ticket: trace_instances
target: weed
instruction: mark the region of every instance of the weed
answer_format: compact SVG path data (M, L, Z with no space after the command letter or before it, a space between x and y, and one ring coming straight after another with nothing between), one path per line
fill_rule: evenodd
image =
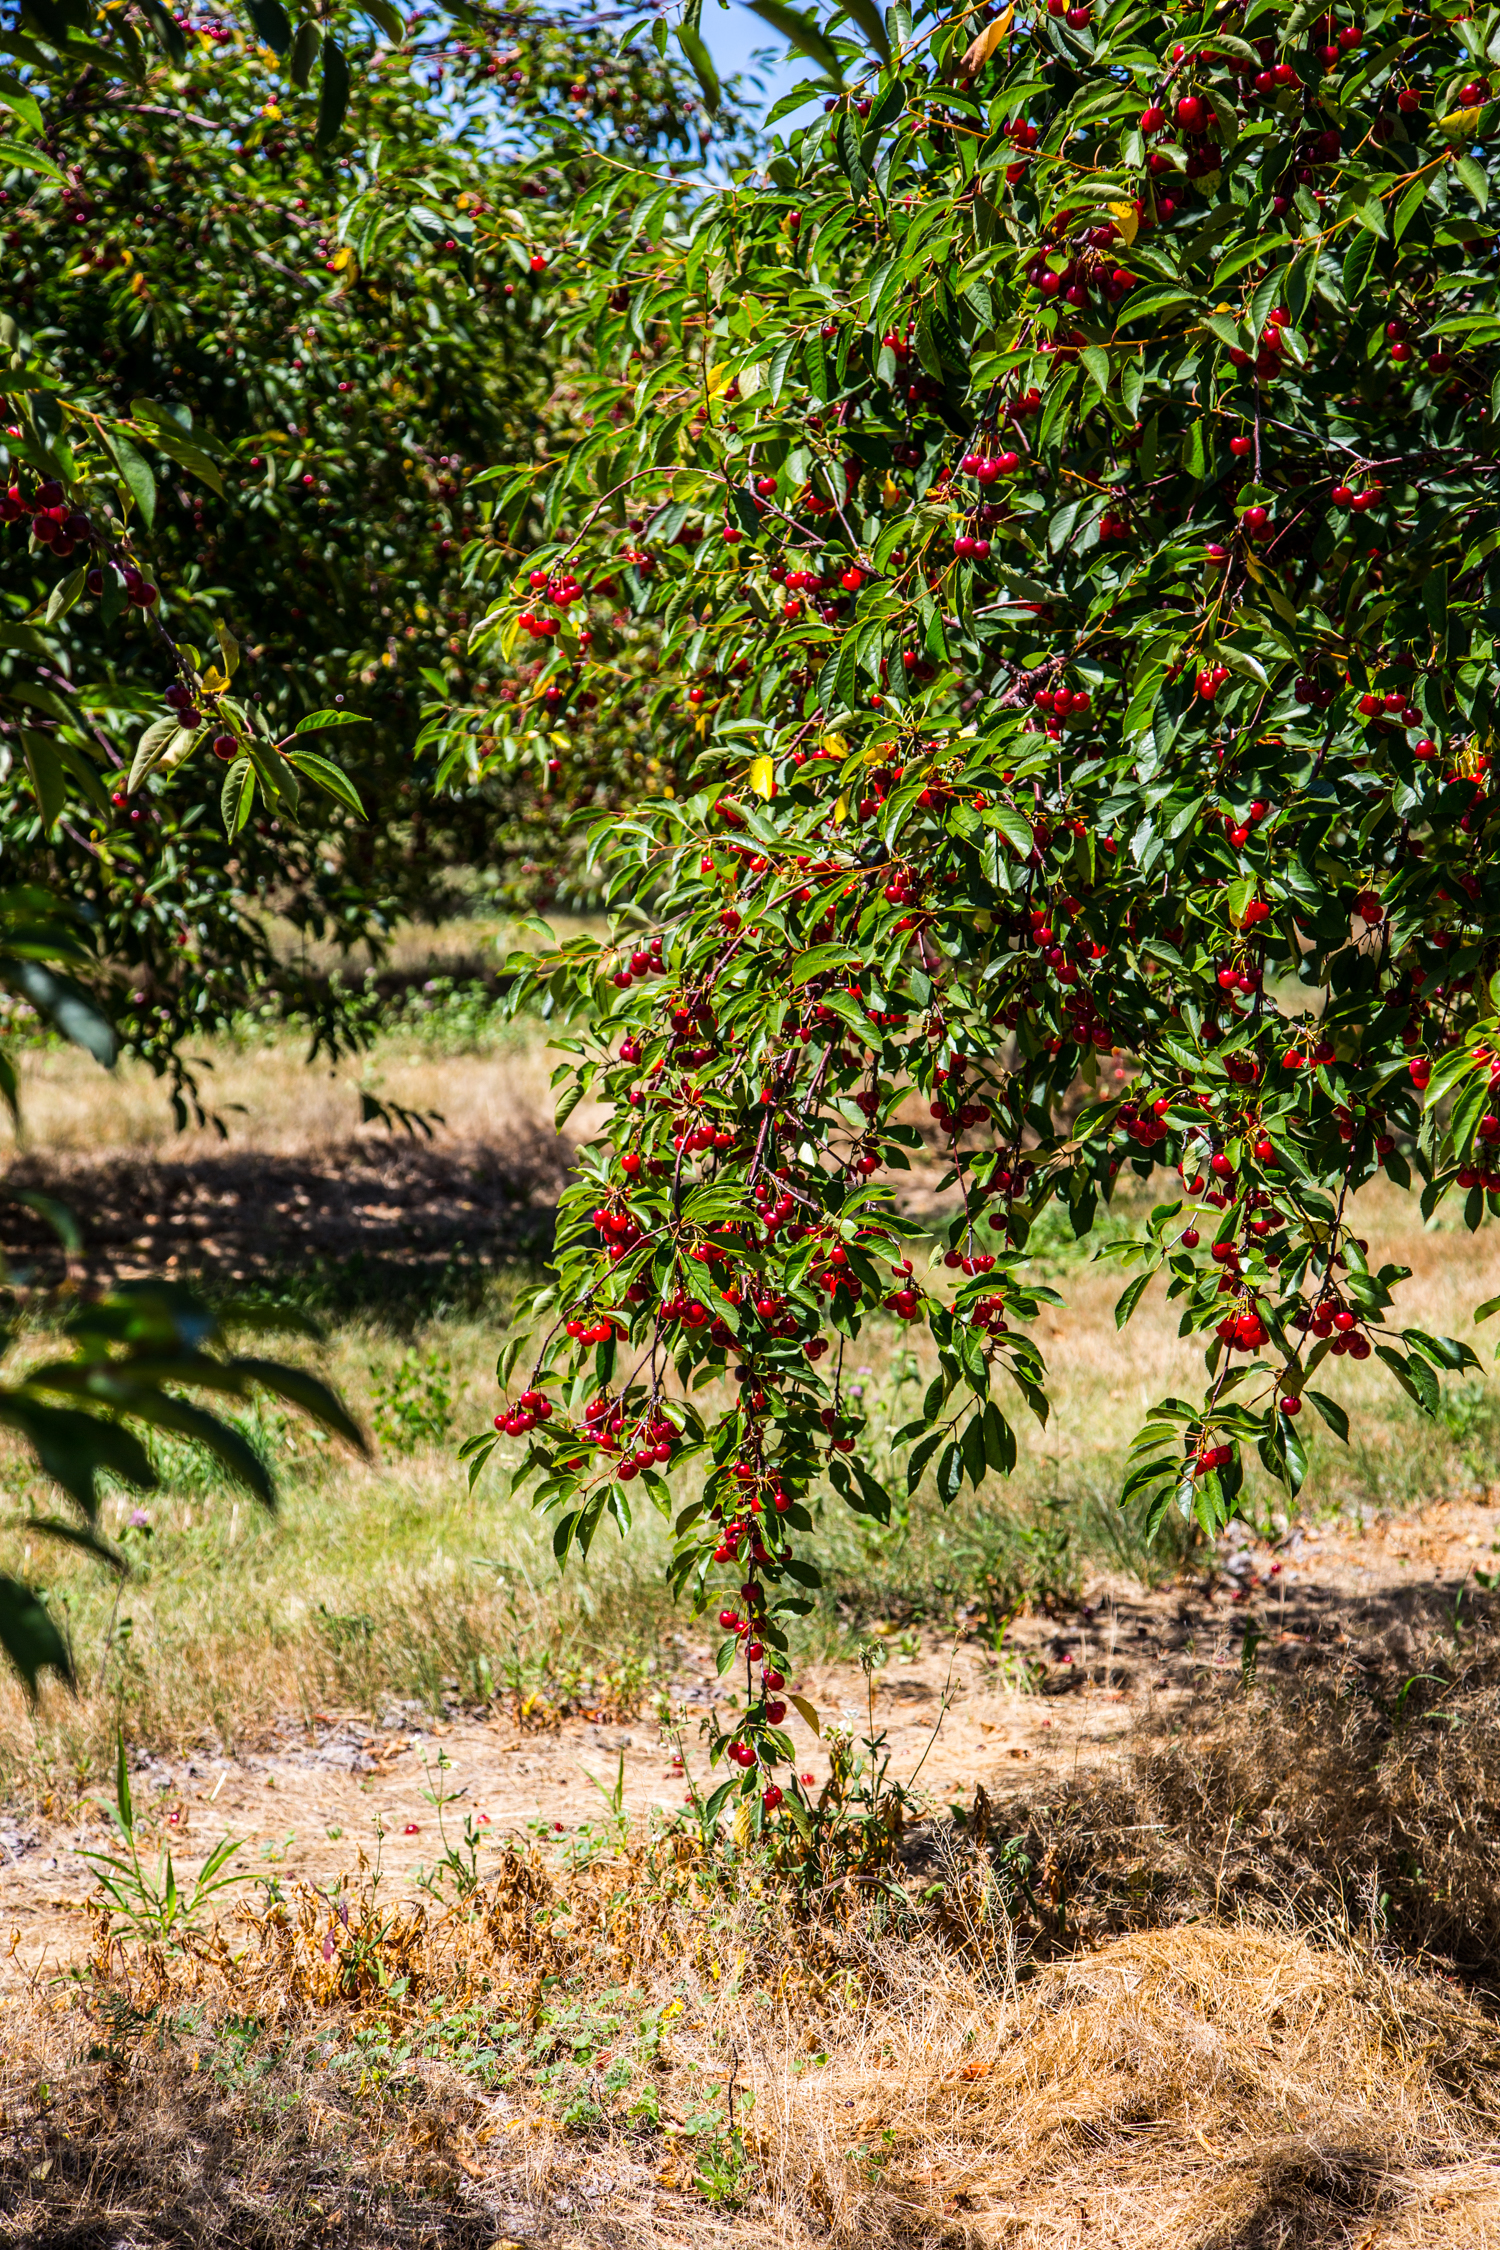
M434 1765L423 1751L422 1763L428 1786L420 1793L436 1810L442 1854L434 1870L418 1869L414 1877L418 1888L435 1898L443 1897L447 1883L451 1882L460 1901L473 1895L479 1886L478 1857L482 1837L472 1814L466 1814L461 1846L454 1845L447 1836L446 1821L447 1810L461 1801L467 1790L446 1788L443 1776L452 1768L452 1760L440 1749Z
M151 1940L177 1952L205 1937L205 1913L210 1901L233 1886L251 1881L250 1875L226 1869L239 1844L225 1836L210 1854L188 1890L179 1889L171 1853L164 1847L154 1874L146 1870L139 1851L123 1729L117 1735L114 1817L128 1857L84 1849L79 1855L93 1868L103 1899L110 1934Z
M387 1381L372 1370L372 1418L377 1437L387 1450L408 1457L424 1446L441 1446L449 1437L454 1421L453 1372L450 1359L434 1350L424 1355L408 1350Z

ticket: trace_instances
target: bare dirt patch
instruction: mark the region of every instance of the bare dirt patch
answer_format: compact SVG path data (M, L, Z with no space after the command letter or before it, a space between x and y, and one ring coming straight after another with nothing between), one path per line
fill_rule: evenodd
M1035 1829L1031 1806L1089 1790L1104 1831L1128 1831L1141 1794L1176 1789L1185 1764L1207 1825L1223 1816L1221 1902L1233 1895L1240 1870L1258 1896L1267 1862L1251 1836L1252 1777L1262 1793L1254 1818L1285 1829L1293 1796L1316 1831L1318 1790L1327 1790L1330 1847L1366 1770L1380 1770L1391 1742L1442 1750L1447 1765L1492 1733L1500 1781L1500 1670L1485 1625L1493 1602L1472 1576L1497 1527L1490 1506L1443 1503L1422 1517L1374 1529L1301 1527L1276 1544L1240 1536L1202 1577L1151 1593L1126 1580L1098 1578L1076 1612L1016 1618L998 1652L981 1639L898 1632L876 1621L876 1666L812 1665L795 1682L829 1730L881 1737L891 1777L914 1787L928 1817L912 1834L916 1859L943 1821L980 1822L991 1839ZM634 1828L684 1810L685 1780L670 1762L679 1739L694 1777L712 1786L698 1727L726 1694L706 1647L682 1640L675 1674L650 1711L557 1718L543 1711L390 1708L377 1720L338 1709L282 1721L245 1755L136 1756L134 1793L153 1847L170 1848L185 1879L225 1834L239 1841L239 1866L267 1880L335 1885L378 1856L394 1889L406 1894L442 1852L433 1792L451 1790L450 1838L471 1812L484 1830L480 1863L519 1842L565 1843L606 1823L611 1792ZM107 1841L106 1789L51 1811L13 1812L0 1835L11 1978L62 1964L78 1949L90 1873L79 1852ZM1426 1917L1420 1934L1476 1975L1500 1975L1500 1923L1481 1908L1468 1935ZM1250 1776L1239 1737L1252 1725L1283 1744L1294 1770ZM794 1718L799 1772L815 1795L829 1776L828 1745ZM1396 1845L1385 1829L1352 1846L1350 1881L1357 1887ZM1482 1834L1487 1768L1479 1801L1462 1809L1477 1851ZM1174 1802L1160 1828L1192 1828L1191 1809ZM1306 1888L1307 1869L1287 1866L1286 1884ZM1412 1817L1442 1827L1435 1803Z

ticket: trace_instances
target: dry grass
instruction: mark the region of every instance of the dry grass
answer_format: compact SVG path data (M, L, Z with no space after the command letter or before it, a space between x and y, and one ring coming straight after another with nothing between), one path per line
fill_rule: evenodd
M682 1846L642 1850L566 1878L516 1853L480 1896L447 1911L380 1905L368 1882L335 1898L304 1889L191 1961L101 1955L91 1981L12 2015L4 2053L1 2242L216 2245L579 2243L992 2244L1024 2250L1109 2243L1156 2250L1471 2250L1500 2242L1500 2098L1490 2021L1463 1993L1348 1941L1246 1923L1136 1931L1048 1966L1030 1964L988 1863L949 1850L940 1899L929 1881L873 1902L848 1894L811 1908L746 1864L707 1865Z
M351 1141L359 1132L361 1089L414 1111L440 1114L452 1138L501 1148L550 1112L548 1052L534 1028L523 1023L475 1044L476 1052L444 1052L414 1033L379 1038L368 1053L309 1064L307 1038L292 1026L272 1026L240 1041L203 1043L201 1083L205 1106L221 1113L231 1145L284 1154ZM125 1060L107 1074L78 1049L49 1041L21 1053L22 1148L64 1155L94 1155L101 1151L146 1151L181 1159L220 1149L220 1136L212 1130L177 1132L160 1082L143 1062Z
M40 2250L405 2250L531 2244L1005 2245L1005 2250L1500 2250L1500 2086L1489 1994L1500 1978L1500 1654L1439 1592L1454 1556L1410 1537L1410 1599L1388 1543L1368 1601L1345 1581L1303 1619L1268 1587L1216 1612L1207 1590L1129 1594L1146 1640L1110 1738L1021 1792L911 1830L889 1886L806 1890L726 1847L715 1859L659 1834L577 1872L509 1846L486 1851L478 1894L442 1905L370 1870L292 1881L188 1957L101 1944L91 1965L13 1999L0 2026L0 2242ZM0 1767L8 1794L71 1818L124 1719L132 1743L167 1755L246 1750L327 1710L495 1711L528 1695L625 1711L680 1683L655 1519L559 1584L542 1524L493 1471L471 1496L452 1449L489 1417L514 1276L469 1289L415 1281L419 1207L443 1195L486 1256L473 1152L539 1147L548 1057L531 1032L438 1043L405 1033L330 1077L306 1071L296 1039L266 1033L214 1053L232 1141L168 1140L156 1085L43 1048L26 1061L33 1145L57 1152L85 1219L114 1180L123 1254L191 1266L208 1243L140 1229L152 1181L179 1199L260 1196L283 1280L327 1304L328 1214L391 1229L392 1294L341 1317L319 1362L369 1417L409 1352L437 1367L449 1404L411 1444L359 1465L277 1412L246 1423L280 1466L286 1505L266 1522L181 1449L165 1448L150 1537L107 1641L113 1590L85 1566L45 1559L83 1662L84 1695L49 1698L33 1729L9 1686L0 1690ZM1017 1588L1058 1618L1103 1566L1168 1579L1183 1558L1146 1559L1112 1505L1123 1449L1151 1398L1192 1385L1201 1363L1156 1298L1117 1336L1118 1276L1039 1229L1038 1258L1069 1302L1040 1324L1057 1398L1046 1432L1023 1420L1017 1476L946 1514L923 1499L889 1530L830 1509L820 1533L829 1589L798 1650L799 1666L843 1659L873 1619L932 1643L989 1573L1002 1609ZM1488 1384L1453 1389L1437 1426L1420 1424L1377 1367L1342 1364L1328 1384L1357 1413L1354 1449L1315 1431L1309 1515L1373 1518L1491 1489L1500 1475L1500 1419ZM1371 1249L1415 1268L1403 1316L1459 1335L1493 1283L1489 1245L1375 1190L1361 1202ZM903 1332L872 1324L861 1365L874 1449L928 1369ZM354 1124L359 1083L447 1118L422 1169ZM1040 1618L1015 1639L1060 1695L1084 1669ZM1228 1632L1267 1631L1265 1661L1237 1678ZM567 1154L553 1143L529 1190L543 1208ZM32 1497L21 1456L5 1455L12 1493Z

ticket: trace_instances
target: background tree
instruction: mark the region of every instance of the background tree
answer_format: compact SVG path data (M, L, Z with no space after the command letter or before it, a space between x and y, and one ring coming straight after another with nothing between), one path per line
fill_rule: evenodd
M96 10L87 0L39 0L6 50L21 68L0 81L16 127L1 151L12 293L0 320L5 405L0 592L1 847L13 887L0 896L0 981L109 1063L122 1040L193 1092L180 1047L267 987L309 1001L272 947L268 907L317 935L378 937L395 913L435 905L455 867L503 863L527 797L476 781L438 808L412 755L417 697L463 682L454 575L474 466L542 453L568 425L548 323L559 216L589 167L702 148L674 72L610 54L604 26L518 12L404 20L381 0L365 11L392 44L376 49L357 17L292 23L275 0L252 0L253 37L226 15L183 24L159 7ZM185 1396L273 1390L356 1442L360 1434L328 1389L299 1370L230 1351L232 1327L307 1324L148 1283L76 1311L66 1328L74 1350L0 1387L0 1419L29 1442L67 1507L15 1526L125 1564L101 1533L105 1478L141 1489L155 1481L144 1433L165 1429L203 1444L262 1501L274 1496L265 1465L232 1427ZM71 1678L71 1651L39 1588L0 1576L0 1646L32 1689L46 1669ZM329 743L359 704L365 748L336 761ZM325 994L318 1035L333 1044L358 1029ZM23 1301L6 1294L3 1341L17 1340ZM0 1094L15 1102L14 1069L0 1056ZM76 1219L47 1207L71 1239Z
M562 774L461 775L439 792L432 759L412 754L423 700L495 693L502 681L468 667L460 552L482 506L475 476L565 446L573 408L552 316L567 274L557 255L571 199L602 164L698 162L707 134L699 107L657 55L616 57L606 21L509 12L454 25L415 15L397 47L345 42L351 76L341 125L325 133L296 34L284 67L231 17L205 17L138 85L89 67L53 90L43 138L13 150L5 185L16 265L13 338L72 402L73 426L110 429L101 468L128 474L121 520L147 541L159 594L142 634L123 583L87 537L41 544L22 472L0 571L15 646L5 662L22 699L9 728L32 767L17 766L2 838L11 862L76 900L110 973L111 1010L127 1046L182 1076L181 1044L267 989L306 1009L332 1045L359 1035L343 994L276 955L264 917L269 904L310 937L379 944L397 914L441 913L477 876L499 900L553 888L568 866L556 809L629 765L614 748L590 743L586 713L565 713L585 752ZM255 739L230 708L237 702L276 739L323 710L361 723L337 737L343 784L289 798L278 759L236 767L237 746ZM134 746L158 721L159 780L143 788ZM220 676L222 633L238 664L223 710L205 684ZM185 690L202 727L168 725L162 698ZM226 763L236 773L232 818L219 817ZM70 782L92 797L93 818L67 804ZM531 693L524 666L504 692Z
M1500 15L1237 6L1071 8L1024 12L857 11L797 34L823 71L823 114L713 198L641 211L631 259L602 261L577 326L598 336L593 438L557 472L518 471L501 505L545 491L549 535L483 631L545 633L583 683L609 691L612 646L570 644L571 589L621 574L663 651L658 723L707 725L694 791L599 832L593 854L619 912L611 943L574 945L540 979L585 1021L567 1105L592 1092L611 1117L567 1203L534 1363L505 1411L564 1557L690 1462L700 1487L676 1516L675 1583L720 1615L722 1665L745 1664L747 1716L716 1744L766 1810L804 1811L778 1780L786 1631L816 1579L809 1496L825 1476L852 1507L883 1515L890 1497L851 1457L859 1416L842 1383L847 1348L877 1308L931 1330L938 1372L907 1435L912 1489L931 1474L940 1502L1015 1461L1010 1401L1048 1413L1027 1234L1051 1203L1087 1238L1126 1170L1169 1185L1133 1235L1103 1245L1130 1268L1119 1325L1158 1278L1206 1349L1203 1395L1152 1410L1123 1493L1155 1525L1174 1506L1212 1533L1247 1503L1246 1452L1293 1493L1305 1476L1304 1413L1347 1428L1318 1375L1332 1356L1377 1357L1424 1412L1469 1347L1394 1322L1403 1270L1371 1254L1357 1193L1379 1173L1478 1224L1500 1208L1499 877L1491 839L1500 336L1494 263L1491 53ZM954 1195L930 1271L918 1271L891 1179L926 1144ZM577 212L582 244L619 232L623 188L608 181ZM690 1392L729 1374L733 1404L701 1413Z

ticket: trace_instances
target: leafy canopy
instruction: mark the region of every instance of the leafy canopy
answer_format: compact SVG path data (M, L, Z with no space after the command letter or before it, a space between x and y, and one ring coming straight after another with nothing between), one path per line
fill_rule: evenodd
M1490 202L1500 14L1245 5L1058 7L984 16L888 9L882 61L836 16L822 26L825 107L752 173L693 203L644 178L602 182L575 215L585 255L634 211L630 253L598 260L576 333L596 339L590 435L563 463L517 474L498 505L545 504L549 536L480 631L544 641L558 678L603 697L631 632L657 636L660 730L702 742L690 794L646 804L592 839L618 917L609 943L579 942L539 972L551 1002L581 1017L563 1108L587 1094L611 1106L565 1209L539 1356L506 1416L565 1557L645 1490L665 1509L664 1465L697 1460L702 1488L677 1517L674 1581L719 1614L753 1697L728 1754L770 1807L780 1802L777 1660L817 1578L809 1498L820 1480L877 1517L890 1497L850 1456L859 1417L841 1382L847 1348L878 1307L931 1329L940 1368L908 1437L910 1486L932 1475L940 1501L1014 1464L1013 1401L1047 1415L1027 1233L1053 1200L1087 1238L1122 1172L1177 1176L1137 1239L1107 1247L1131 1267L1121 1326L1156 1278L1206 1349L1203 1394L1160 1401L1140 1435L1123 1497L1218 1528L1243 1502L1246 1451L1294 1492L1306 1471L1304 1406L1345 1429L1318 1376L1330 1356L1377 1357L1424 1412L1470 1348L1396 1322L1400 1268L1371 1266L1351 1199L1379 1172L1477 1224L1500 1208L1499 874L1491 842L1500 322ZM930 1270L919 1270L891 1190L921 1149L944 1159L953 1212ZM587 641L571 620L602 578L628 586L627 616ZM705 1414L691 1394L727 1370L735 1403Z

